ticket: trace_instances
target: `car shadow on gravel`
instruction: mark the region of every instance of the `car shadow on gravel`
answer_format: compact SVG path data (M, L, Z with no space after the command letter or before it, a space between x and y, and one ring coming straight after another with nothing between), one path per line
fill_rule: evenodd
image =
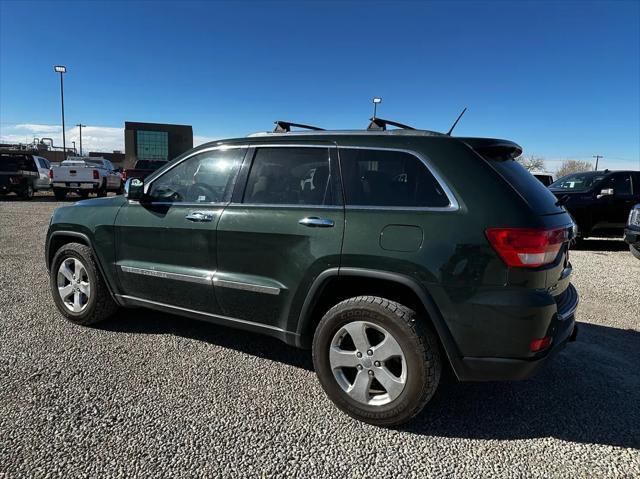
M535 376L529 380L511 382L461 383L454 380L444 381L433 399L419 416L402 429L419 434L456 438L512 440L552 437L573 442L606 445L640 449L640 337L640 333L633 330L625 330L579 322L579 334L576 342L570 344Z
M580 322L578 340L570 344L531 380L510 382L460 383L450 374L445 374L436 395L421 414L400 429L415 434L456 438L508 440L554 437L574 442L640 448L640 333ZM147 334L170 334L200 341L311 371L313 367L310 351L301 350L288 346L276 339L200 321L142 309L124 310L112 319L96 325L99 329L117 332Z
M0 196L0 202L13 202L30 203L34 202L38 203L47 202L55 202L57 201L53 194L40 194L36 193L31 199L27 200L13 194L5 195Z
M182 337L202 341L270 360L280 362L288 365L313 371L313 366L310 351L301 350L288 345L277 339L262 335L210 323L145 309L124 309L116 316L106 321L96 324L95 328L117 332L148 334L172 334Z
M629 249L628 244L621 239L585 239L574 244L571 248L571 250L582 251L589 251L596 252L600 251L605 252L609 252L628 251Z

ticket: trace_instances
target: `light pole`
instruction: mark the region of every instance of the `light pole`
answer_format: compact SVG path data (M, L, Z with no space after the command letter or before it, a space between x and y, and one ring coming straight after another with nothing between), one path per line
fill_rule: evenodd
M60 75L61 102L62 122L63 148L63 159L66 158L66 144L65 129L64 106L63 78L63 74L66 73L66 66L59 65L54 66L54 71L61 74Z
M376 117L377 109L377 105L381 103L382 102L382 98L378 97L374 97L372 101L374 105L374 109L373 116L374 120Z
M79 127L79 138L80 152L80 156L83 156L82 139L82 128L87 126L86 125L80 124L75 125Z

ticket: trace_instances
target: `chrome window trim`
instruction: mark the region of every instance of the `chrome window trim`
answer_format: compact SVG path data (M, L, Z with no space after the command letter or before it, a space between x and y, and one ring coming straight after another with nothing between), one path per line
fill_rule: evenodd
M293 204L267 204L247 203L243 203L233 202L228 204L228 206L241 207L247 206L253 208L278 208L282 207L286 208L307 209L322 209L339 210L343 210L345 206L333 205L315 205Z
M441 207L427 206L395 206L373 205L353 205L345 204L345 209L368 210L383 210L406 211L454 212L460 209L457 199L448 185L438 172L422 154L414 150L400 148L386 147L352 146L338 146L338 153L340 157L340 149L350 149L380 151L390 151L399 152L411 155L415 157L425 166L445 193L449 202L448 206ZM343 184L343 189L346 188Z

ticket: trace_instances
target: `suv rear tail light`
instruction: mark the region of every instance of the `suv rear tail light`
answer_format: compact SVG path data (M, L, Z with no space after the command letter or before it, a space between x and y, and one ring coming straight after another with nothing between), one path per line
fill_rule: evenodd
M553 339L549 336L545 336L545 337L539 339L535 339L531 341L530 346L530 350L533 352L537 352L547 348L551 343Z
M486 230L486 235L490 243L506 264L511 267L524 267L533 268L550 263L554 261L563 243L568 240L568 232L566 227L551 229L511 228L491 228Z
M94 168L93 173L93 179L95 180L99 179L99 174L98 170L95 170Z
M51 169L49 169L48 173L48 177L49 179L53 179L53 170Z

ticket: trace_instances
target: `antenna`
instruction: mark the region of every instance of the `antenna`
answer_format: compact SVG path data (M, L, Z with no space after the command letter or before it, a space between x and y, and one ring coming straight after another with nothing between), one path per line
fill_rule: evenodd
M449 130L446 134L447 136L451 136L451 134L454 129L457 125L459 121L467 110L466 106L459 115Z
M377 110L377 105L381 103L382 102L382 98L380 97L374 97L372 100L374 107L373 117L375 120L376 116Z

